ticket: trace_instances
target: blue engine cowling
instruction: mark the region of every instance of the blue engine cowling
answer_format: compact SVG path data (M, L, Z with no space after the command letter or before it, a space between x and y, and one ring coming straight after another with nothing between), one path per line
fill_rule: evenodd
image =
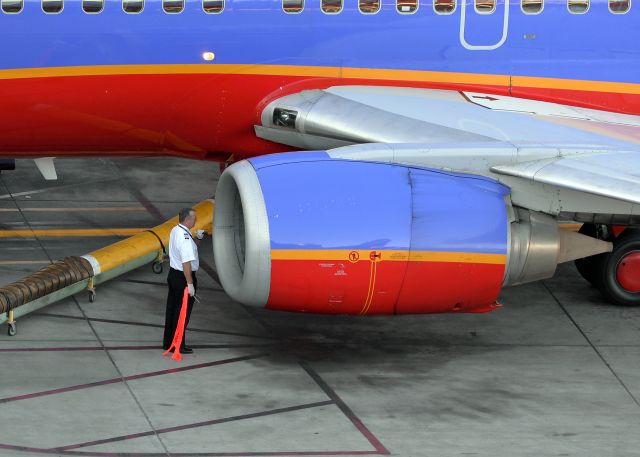
M214 222L214 249L216 264L223 287L232 298L247 304L283 310L326 313L379 314L486 310L495 302L504 280L510 246L509 189L496 181L483 177L389 164L333 159L325 151L269 155L235 163L223 173L218 184Z

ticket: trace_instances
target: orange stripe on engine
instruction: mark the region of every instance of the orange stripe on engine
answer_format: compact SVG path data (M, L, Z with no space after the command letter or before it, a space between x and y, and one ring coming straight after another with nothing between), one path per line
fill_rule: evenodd
M501 265L506 263L506 254L500 254L459 252L423 251L387 250L374 251L369 250L271 250L271 260L303 260L326 261L353 261L353 253L357 253L357 261L370 261L370 254L374 252L382 254L380 261L436 262L457 263L497 264Z

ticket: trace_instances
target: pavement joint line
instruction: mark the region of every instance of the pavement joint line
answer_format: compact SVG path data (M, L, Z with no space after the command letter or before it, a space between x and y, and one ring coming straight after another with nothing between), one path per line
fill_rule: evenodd
M556 296L546 282L542 281L543 285L564 313L591 347L607 368L638 407L640 407L640 402L633 394L606 359L587 335Z
M119 166L115 161L109 160L112 168L119 176L118 180L124 184L124 185L134 197L155 220L159 222L164 222L165 219L163 215L159 210L145 195L139 187L132 183L128 177L123 174Z
M141 227L127 228L90 228L68 229L45 229L33 228L29 222L28 229L20 229L0 230L0 238L37 238L41 237L46 238L65 238L84 237L88 238L99 237L126 237L135 235L145 231L147 229Z
M210 277L212 279L218 284L222 287L221 282L218 275L216 270L204 260L200 260L200 264L205 271Z
M13 196L10 197L18 210L21 217L24 221L28 229L32 231L32 227L30 222L26 216L21 209L17 202ZM54 261L46 249L44 245L38 236L34 234L33 237L40 248L48 259L52 264Z
M311 378L337 406L342 412L352 423L355 427L369 442L380 455L390 455L390 452L366 426L344 401L340 397L322 378L311 366L307 361L300 361L299 364L303 369Z
M146 211L143 206L137 207L134 207L32 207L20 208L24 212L139 212ZM19 212L19 208L0 208L0 212Z
M136 404L148 425L154 432L154 434L167 455L169 457L169 451L158 435L150 418L130 386L119 367L113 358L112 354L105 349L105 345L100 336L88 318L84 310L75 296L72 298L77 307L82 314L95 336L98 342L119 376L119 381L124 384L129 393Z
M139 284L145 284L157 286L167 287L167 283L165 282L141 280L129 279L118 279L114 280L111 280L111 282L125 282ZM224 292L223 288L216 288L203 286L199 286L197 290L202 290L218 292Z
M0 199L11 199L15 201L15 197L19 197L60 190L61 189L69 188L91 184L92 185L103 183L116 181L118 179L111 178L93 181L84 181L80 182L38 189L27 191L12 193L6 184L5 186L9 192L8 194L0 195Z
M92 322L97 322L147 327L160 328L164 328L164 325L147 323L141 322L117 320L87 317L86 319ZM256 335L244 334L233 332L217 331L213 330L188 328L187 330L191 332L206 333L252 338L273 340L273 337ZM85 320L85 317L47 313L32 313L35 315L47 317L60 318L79 320Z
M204 368L233 363L246 361L268 356L269 352L231 358L174 368L150 372L98 381L66 387L19 395L10 397L0 398L0 404L63 393L80 390L127 381L143 379L165 375L179 373Z
M202 427L243 420L279 414L296 411L330 405L334 405L333 401L329 400L327 401L317 402L275 409L216 419L170 427L163 428L150 431L118 436L92 441L52 448L50 450L64 451L86 447L128 440L158 434L163 434Z
M66 203L71 203L75 202L82 203L87 203L87 200L79 200L72 199L62 200L58 198L54 199L38 198L39 199L29 201L32 202L36 201L39 202L58 202L62 201ZM178 201L154 200L154 203L157 204L185 205L186 206L192 204L192 202ZM130 204L134 201L130 200L92 200L92 202L105 204L108 203L128 203Z
M508 347L531 348L592 348L588 343L582 344L527 344L507 343L485 344L463 343L445 343L441 344L435 343L428 342L420 344L428 345L431 348L443 349L468 348L501 348ZM299 344L312 344L318 346L337 346L341 347L346 345L353 346L364 346L368 348L376 349L377 345L365 344L360 345L348 342L330 342L297 340L289 340ZM605 348L639 348L640 344L599 344L598 347ZM272 343L250 344L235 344L223 345L230 347L256 347L271 346L278 343L274 342ZM44 341L40 339L21 339L16 341L20 343L37 343ZM397 346L403 347L407 345L400 342L391 342L384 345L385 348ZM74 342L76 343L94 340L79 340L71 339L69 340L52 340L56 342ZM5 352L14 352L22 348L0 348L0 353ZM190 345L194 347L208 348L216 345ZM105 339L105 341L121 341L115 340ZM108 349L118 348L113 346ZM136 347L134 345L125 347Z
M46 259L48 260L4 260L0 261L0 265L16 266L19 265L42 265L47 264L47 265L52 263L51 260Z
M0 449L52 455L99 457L203 457L290 457L315 456L319 457L324 456L349 456L372 455L379 455L378 451L297 451L279 452L275 451L259 452L212 452L180 453L172 452L168 454L164 453L132 452L112 452L90 451L61 451L49 449L5 444L0 443Z
M49 344L53 342L56 343L66 343L64 342L79 343L89 342L92 343L96 341L93 339L52 339L48 340L36 339L17 339L13 336L11 340L4 340L6 341L20 343L43 343ZM12 348L15 349L17 348Z
M131 345L129 346L79 346L57 347L50 347L6 348L0 348L0 353L29 352L72 352L95 351L107 350L108 351L129 351L152 350L162 350L162 345L143 345L137 346ZM272 343L265 343L263 344L192 344L191 347L198 349L233 349L269 347Z
M278 336L273 336L274 332L268 324L258 317L255 313L255 308L244 305L234 300L233 302L241 309L245 312L245 314L255 321L263 328L265 332L268 332L271 336L264 338L270 338L281 341L284 339ZM222 285L218 276L218 272L213 268L205 261L201 261L202 268L209 277L219 284Z

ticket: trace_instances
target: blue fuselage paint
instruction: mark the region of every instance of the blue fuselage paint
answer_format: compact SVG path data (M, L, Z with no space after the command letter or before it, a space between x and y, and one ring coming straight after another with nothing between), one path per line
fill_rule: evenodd
M176 64L248 64L403 69L559 78L640 83L640 9L635 3L627 14L611 14L606 0L592 0L587 14L570 14L566 0L545 0L544 10L536 15L523 14L519 2L510 2L505 30L504 3L499 2L494 13L482 16L474 10L472 1L467 4L463 24L460 3L452 15L436 15L431 1L423 2L415 14L398 14L394 1L384 0L379 13L367 15L359 13L356 0L348 0L341 14L327 15L320 10L320 0L308 0L301 14L285 14L279 0L228 0L222 14L204 14L200 1L188 0L181 14L166 14L159 0L148 0L141 14L124 14L119 0L107 0L104 11L98 14L84 14L79 0L66 0L61 14L44 14L39 0L27 0L20 14L0 14L0 69L107 65ZM202 56L207 51L216 53L213 63L204 63ZM499 43L503 35L507 38L495 50L481 50Z

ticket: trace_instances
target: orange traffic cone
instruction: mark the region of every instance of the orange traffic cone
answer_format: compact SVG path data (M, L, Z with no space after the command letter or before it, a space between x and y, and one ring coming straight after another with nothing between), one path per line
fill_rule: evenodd
M182 356L180 353L180 348L185 330L185 326L188 303L189 296L188 293L188 288L185 288L183 296L182 304L176 329L173 340L171 346L163 353L163 357L173 350L173 354L172 359L178 361L182 360Z

